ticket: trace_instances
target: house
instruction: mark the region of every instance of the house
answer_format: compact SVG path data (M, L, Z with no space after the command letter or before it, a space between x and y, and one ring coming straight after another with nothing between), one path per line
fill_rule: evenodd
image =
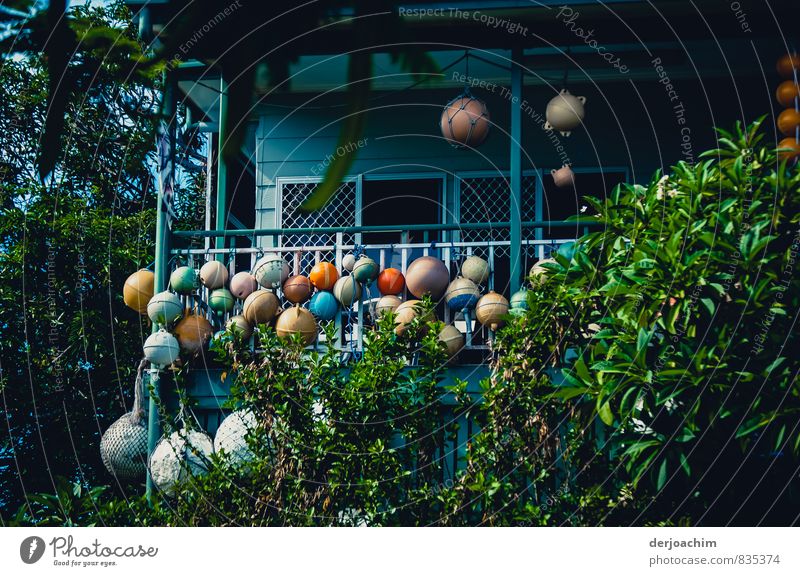
M188 110L191 124L209 135L209 205L216 215L204 231L169 232L163 203L160 207L156 290L164 289L172 257L186 258L194 267L208 258L220 258L234 271L251 268L259 254L281 252L297 273L307 273L314 261L329 260L340 266L346 253L362 250L382 265L404 269L417 256L431 254L446 261L454 274L464 256L477 253L488 260L493 273L487 285L508 297L522 286L530 266L585 230L582 224L564 221L590 211L585 196L603 197L617 183L648 182L655 171L680 161L697 162L699 153L715 146L714 126L726 127L770 112L775 58L789 49L788 40L758 33L775 28L773 19L790 16L791 2L773 2L773 11L743 3L619 0L603 3L587 0L407 2L376 3L402 22L403 47L423 50L437 65L438 73L411 75L394 53L398 47L377 14L371 37L357 34L361 16L345 2L333 2L299 33L285 23L299 19L290 3L255 7L243 2L218 2L218 10L179 46L174 74L176 100ZM478 147L456 148L443 137L439 122L445 105L466 89L486 105L492 122L488 136ZM242 145L235 157L218 155L230 103L229 84L250 69L227 52L242 42L258 55L252 63L256 80L249 111L235 110L247 122ZM338 135L348 116L348 61L367 49L372 55L371 87L365 103L356 113L364 116L364 132L345 142ZM441 308L442 317L467 333L467 349L450 371L475 383L487 374L485 341L492 336L468 316ZM168 37L184 11L183 2L130 0L144 38ZM564 89L586 99L584 122L568 135L547 127L546 105ZM336 195L323 209L306 214L300 209L337 157L356 155ZM213 429L226 388L213 371L199 371L192 390ZM342 321L340 347L357 351L366 319L365 306L357 304ZM259 62L286 45L287 75L276 87L259 82ZM568 163L573 169L574 185L559 188L550 173ZM764 86L758 90L741 90L746 85Z

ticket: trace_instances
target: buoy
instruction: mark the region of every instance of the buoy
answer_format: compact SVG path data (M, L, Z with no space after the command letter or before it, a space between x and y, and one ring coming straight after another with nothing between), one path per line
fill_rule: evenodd
M208 320L204 317L187 310L174 329L174 334L178 341L181 350L190 356L200 353L210 339L214 332L212 327Z
M145 269L141 269L127 277L123 289L123 298L124 302L128 307L141 314L146 314L148 304L154 293L154 273Z
M181 314L183 310L183 306L178 296L168 291L163 291L153 296L150 300L147 307L147 313L152 322L163 325L169 324L175 321Z
M342 258L342 269L352 272L352 271L356 262L355 254L349 253Z
M264 256L256 263L253 274L259 284L265 288L280 288L289 276L289 267L285 259L277 253L271 253Z
M398 296L389 294L381 297L376 304L375 310L379 317L390 311L393 312L398 308L402 301Z
M474 308L480 296L480 291L478 287L472 280L462 277L458 277L449 284L445 294L445 300L449 308L454 311L459 311Z
M360 299L362 293L360 284L351 276L347 276L338 279L333 288L333 293L336 298L345 308L349 308L355 302Z
M245 469L257 457L250 446L248 438L257 428L257 420L253 411L249 409L243 409L232 412L224 419L218 428L214 438L214 452L223 455L232 466ZM268 443L267 447L272 453L272 447Z
M800 56L796 53L787 53L780 57L776 65L776 68L780 76L785 79L793 79L795 69L800 70Z
M338 273L334 265L328 262L318 262L312 269L309 275L309 278L313 285L319 290L332 290L339 277Z
M331 292L325 291L318 291L313 295L309 304L309 309L315 317L321 321L328 321L334 318L339 309L339 303Z
M546 281L546 277L551 271L544 267L545 264L554 264L557 262L552 258L547 258L539 261L533 265L529 272L529 279L531 286L535 288L542 285Z
M780 131L786 136L792 136L796 133L796 129L800 126L800 113L793 108L789 108L781 112L777 119L777 125Z
M430 295L434 301L439 300L443 295L450 281L449 272L444 262L436 258L429 256L425 256L416 259L409 266L406 273L406 284L409 291L413 296L420 299L426 295Z
M400 270L393 268L387 268L380 272L377 278L378 289L382 295L394 295L401 294L405 287L405 278Z
M378 275L379 268L376 262L372 259L365 255L362 255L355 263L352 270L353 275L357 281L363 284L368 284L375 280Z
M230 331L242 339L247 340L253 335L253 328L252 326L243 315L235 315L230 318L226 324L226 330Z
M159 441L150 457L149 464L150 473L154 483L161 491L168 495L172 495L177 484L186 481L190 477L204 474L207 470L208 460L213 452L213 443L209 435L204 432L185 429L175 432Z
M313 288L310 281L306 276L300 275L296 275L287 279L282 288L284 297L291 303L298 304L306 301L309 297Z
M144 420L137 416L132 412L128 412L118 419L102 434L100 445L101 458L105 467L116 479L129 481L134 480L144 480L146 471L147 459L147 429Z
M438 335L438 339L445 344L446 350L449 358L452 358L463 348L465 341L464 335L453 325L445 325Z
M219 288L212 291L208 298L208 304L210 309L219 315L223 315L233 309L235 303L235 299L232 293L227 288Z
M440 118L440 129L443 136L450 144L459 147L476 147L483 143L489 133L491 123L488 108L484 102L467 93L455 98L446 104Z
M230 281L230 292L238 299L243 300L245 299L258 288L258 284L254 276L248 272L244 271L235 274Z
M585 108L586 98L582 96L573 96L567 89L560 91L560 94L551 99L547 105L545 113L547 122L543 126L546 131L557 130L564 136L569 136L572 130L581 125L585 116Z
M243 307L243 315L248 322L253 326L269 323L275 316L281 303L273 292L264 289L260 289L255 291L245 299Z
M528 295L528 291L523 288L512 295L510 299L510 307L509 314L516 316L523 316L529 308L527 299Z
M145 341L143 348L144 354L148 361L153 364L160 367L165 367L171 365L179 357L180 351L180 346L178 340L171 334L163 329L150 335Z
M551 170L551 175L553 179L555 186L559 188L569 188L574 186L574 180L575 176L573 171L569 165L565 164L560 168Z
M175 269L170 276L170 287L179 294L189 294L198 289L200 285L198 275L196 270L187 266L182 266Z
M465 259L461 267L461 275L478 285L484 285L488 279L489 275L489 265L487 261L479 256L471 255Z
M782 159L791 159L800 156L800 141L790 137L782 140L779 144L777 149L784 149L784 151L779 152L779 157Z
M395 310L395 332L398 336L404 334L407 329L409 324L418 316L417 308L422 302L418 300L409 300L399 304Z
M481 324L488 327L494 332L503 325L504 321L503 317L509 312L509 302L501 294L491 291L479 300L476 306L476 317Z
M776 99L780 105L786 108L794 107L795 99L800 98L800 85L793 80L786 80L779 85L776 91Z
M216 260L208 261L200 268L200 282L210 290L212 290L223 287L227 283L229 274L227 268L220 262Z
M306 346L313 344L317 337L317 327L316 322L311 312L299 306L294 306L282 312L278 318L275 327L278 337L283 338L288 338L296 334L300 334Z

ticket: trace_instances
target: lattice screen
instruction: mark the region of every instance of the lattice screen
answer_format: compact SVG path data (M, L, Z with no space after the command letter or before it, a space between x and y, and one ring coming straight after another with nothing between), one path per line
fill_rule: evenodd
M316 189L317 183L283 183L281 187L282 201L282 229L317 227L352 226L356 225L356 181L349 181L342 184L334 198L321 210L310 213L301 212L299 208L308 196ZM335 245L336 234L295 234L285 233L282 238L283 247L302 246L320 246ZM303 254L301 261L301 268L306 275L314 263L314 252ZM336 255L332 250L320 253L323 259L333 261ZM343 238L344 244L354 244L354 235L346 232Z

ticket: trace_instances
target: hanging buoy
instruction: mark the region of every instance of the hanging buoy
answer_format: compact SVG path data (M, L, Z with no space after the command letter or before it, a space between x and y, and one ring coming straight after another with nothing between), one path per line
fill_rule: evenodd
M454 311L459 311L474 308L480 296L480 291L478 287L472 280L462 277L458 277L449 284L445 294L445 300L449 308Z
M245 299L243 307L243 315L248 322L253 326L269 323L275 316L280 306L280 302L275 294L268 290L258 289Z
M572 130L581 125L585 116L585 108L586 98L582 96L573 96L567 89L560 91L560 94L551 99L547 105L545 113L547 121L543 126L545 131L555 130L559 131L563 136L569 136Z
M349 253L343 257L342 262L342 267L344 270L352 272L353 269L356 262L356 258L354 254Z
M337 300L346 308L348 308L361 298L362 293L360 284L351 276L347 276L338 279L333 288L333 293Z
M456 147L476 147L483 143L489 133L491 123L488 108L484 102L474 97L467 91L446 104L440 118L440 129L443 136L450 144Z
M795 70L800 70L800 56L796 53L787 53L780 57L776 65L776 68L780 76L785 79L794 79L794 74Z
M230 291L237 299L244 300L258 288L258 284L254 276L248 272L243 271L235 274L230 282Z
M388 312L394 312L400 305L402 301L398 296L389 294L381 297L376 304L375 310L378 317L382 316Z
M243 315L235 315L230 318L226 324L226 330L233 332L235 335L244 340L249 339L253 333L253 328L252 326Z
M189 294L198 289L200 285L197 271L187 266L182 266L175 269L170 276L170 287L179 294Z
M461 267L461 275L478 285L484 285L488 279L489 275L489 265L487 261L479 256L471 255L465 259Z
M417 308L422 302L418 300L409 300L399 304L395 311L395 332L398 336L404 334L407 329L409 324L418 316Z
M377 278L377 283L379 291L383 296L401 294L405 287L405 278L400 270L393 268L387 268L380 272Z
M317 337L317 327L316 322L311 312L299 306L294 306L282 312L278 318L275 327L278 337L285 339L291 337L295 334L300 334L306 346L313 344Z
M448 357L452 358L463 348L465 341L464 335L453 325L445 325L438 335L438 339L445 344Z
M229 274L227 269L221 262L214 260L207 262L200 268L200 282L210 290L220 288L227 283Z
M780 131L786 136L793 136L796 132L797 128L800 127L800 113L793 108L789 108L781 112L777 120L777 125Z
M783 151L779 152L779 157L782 159L791 159L800 156L800 141L790 137L782 140L778 145L777 149L783 149Z
M332 290L339 276L337 271L334 265L328 262L318 262L312 269L309 275L309 278L313 285L319 290Z
M174 328L174 333L180 346L181 351L190 356L200 353L213 335L214 331L209 321L204 317L187 310L182 318Z
M163 291L153 296L150 300L147 307L147 313L152 322L163 325L168 325L175 321L180 316L183 311L183 306L179 297L171 292L167 291Z
M124 302L128 307L141 314L145 314L147 310L147 306L154 293L154 273L145 269L141 269L127 277L123 289L123 298Z
M510 308L509 313L515 316L522 316L529 309L528 302L528 291L523 288L512 295L510 299Z
M779 85L776 91L776 99L780 105L786 108L793 107L796 99L800 98L800 85L793 80L786 80Z
M551 175L553 179L555 186L559 188L569 188L574 187L574 180L575 176L570 166L565 164L560 168L551 170Z
M355 263L352 269L352 273L357 281L363 284L368 284L375 280L378 275L379 268L376 262L372 259L365 255L362 255Z
M413 261L408 267L406 274L406 285L410 293L417 298L421 298L429 294L434 301L439 300L443 295L450 281L450 276L446 265L439 259L429 256L423 256Z
M243 409L232 412L224 419L217 430L214 439L214 452L223 455L232 466L245 469L256 457L247 439L257 429L257 419L252 410ZM272 452L272 446L267 444L268 451Z
M551 271L544 267L545 264L554 264L557 262L552 258L547 258L539 261L533 265L529 272L529 280L532 287L535 288L542 285L545 281L547 276Z
M208 304L210 309L218 315L223 315L229 312L233 309L235 303L235 299L232 293L227 288L219 288L212 291L208 298Z
M309 298L312 290L312 286L310 280L306 276L300 275L295 275L286 280L282 289L284 296L289 302L296 304L304 302Z
M476 317L481 324L488 327L494 332L503 325L504 321L503 317L508 313L509 307L509 302L501 294L491 291L479 300L476 306Z
M154 484L167 495L172 495L177 484L186 481L190 477L204 474L208 468L208 461L213 451L213 443L209 435L204 432L184 428L166 437L161 438L150 457L149 468Z
M163 368L170 365L178 359L180 352L180 346L178 340L170 333L163 329L150 335L146 340L143 346L144 354L148 361L155 365Z
M334 318L339 309L339 303L331 292L325 291L318 291L313 295L309 304L309 309L314 316L321 321L328 321Z
M253 274L259 284L265 288L280 288L289 275L289 267L285 259L277 253L270 253L263 257L256 263Z

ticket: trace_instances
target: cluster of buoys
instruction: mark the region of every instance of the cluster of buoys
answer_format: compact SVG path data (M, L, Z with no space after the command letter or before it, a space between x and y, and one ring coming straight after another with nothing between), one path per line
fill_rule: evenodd
M793 159L800 156L800 81L798 77L800 73L800 56L796 53L787 53L778 60L776 67L778 73L783 80L776 90L776 100L785 109L777 116L777 126L780 132L786 137L779 142L778 148L782 150L779 154L781 158Z

